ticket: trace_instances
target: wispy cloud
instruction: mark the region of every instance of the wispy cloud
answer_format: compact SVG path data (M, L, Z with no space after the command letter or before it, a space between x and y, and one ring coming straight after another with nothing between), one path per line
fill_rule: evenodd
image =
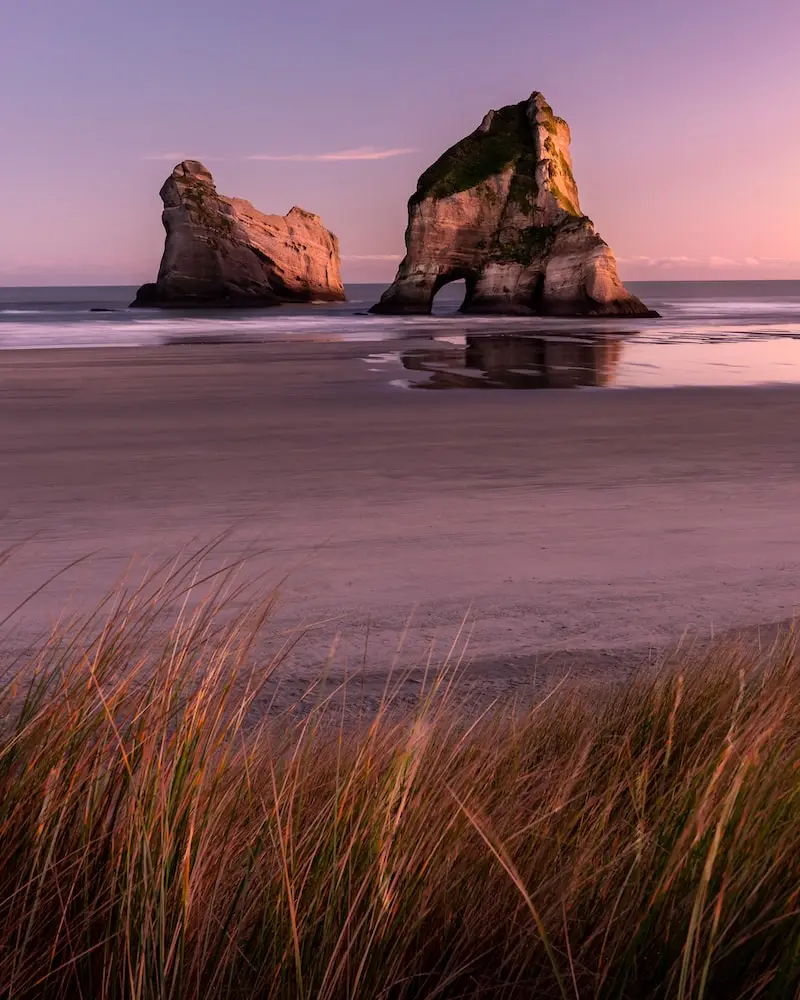
M266 154L254 154L247 157L248 160L267 161L308 162L329 162L382 160L410 154L417 151L413 148L396 148L382 149L371 146L365 146L357 148L326 153Z
M160 161L178 163L189 158L206 162L226 160L301 162L377 161L410 154L418 151L413 148L393 148L383 149L370 146L363 146L358 148L322 153L297 153L293 154L263 153L226 157L189 154L182 152L170 152L146 154L139 158L145 161Z

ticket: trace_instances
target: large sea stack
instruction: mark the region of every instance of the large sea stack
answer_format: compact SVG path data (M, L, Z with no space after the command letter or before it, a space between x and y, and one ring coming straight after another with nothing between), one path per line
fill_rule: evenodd
M556 116L542 95L535 91L527 101L487 113L478 129L445 152L421 177L410 201L405 255L394 282L371 311L399 314L428 314L436 292L451 281L465 279L464 312L569 316L636 316L655 315L620 283L613 253L581 210L570 156L570 131L566 122Z
M140 287L133 307L258 307L316 300L339 301L345 298L341 277L338 239L323 226L319 217L295 206L286 216L261 214L247 201L218 194L211 173L199 161L187 160L177 165L160 191L166 240L157 282Z

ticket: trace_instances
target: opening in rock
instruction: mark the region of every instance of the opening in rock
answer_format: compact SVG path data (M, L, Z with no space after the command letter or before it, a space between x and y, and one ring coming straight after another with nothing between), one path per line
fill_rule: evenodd
M537 276L533 291L531 303L532 307L536 310L539 311L544 298L545 280L545 276L543 272Z
M432 315L450 315L456 313L461 307L466 297L466 282L463 278L444 285L434 296L432 307Z
M432 304L432 314L437 315L453 315L470 299L474 286L474 278L468 274L456 273L457 274L440 277L434 287L434 296Z

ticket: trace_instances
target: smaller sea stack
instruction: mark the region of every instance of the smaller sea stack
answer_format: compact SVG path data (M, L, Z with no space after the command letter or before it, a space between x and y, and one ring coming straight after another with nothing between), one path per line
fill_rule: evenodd
M177 165L159 192L164 206L162 219L166 234L165 247L156 283L142 285L132 306L176 308L265 307L287 302L342 301L345 297L341 276L338 238L324 227L319 217L296 206L286 216L264 215L246 200L219 195L210 171L199 161L187 160Z

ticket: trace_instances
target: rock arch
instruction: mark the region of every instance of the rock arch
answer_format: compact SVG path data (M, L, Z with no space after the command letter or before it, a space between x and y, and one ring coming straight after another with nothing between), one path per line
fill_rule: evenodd
M454 273L470 275L471 290L463 311L486 313L564 315L653 315L644 304L625 289L618 277L614 255L581 210L571 162L569 126L555 115L543 96L535 91L527 101L489 112L477 130L447 151L420 177L415 194L410 198L405 257L392 285L373 308L373 313L429 314L437 281L451 281Z

